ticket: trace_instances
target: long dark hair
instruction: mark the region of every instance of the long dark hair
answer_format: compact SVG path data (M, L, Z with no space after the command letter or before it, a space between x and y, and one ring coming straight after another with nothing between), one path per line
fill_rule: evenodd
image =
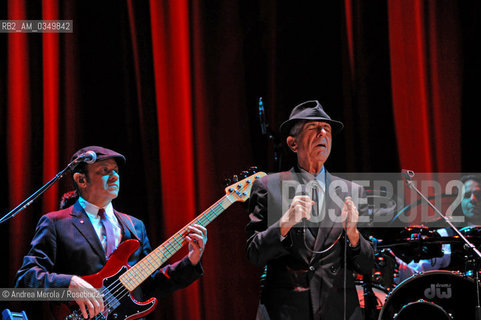
M74 190L64 193L61 199L59 207L60 209L64 209L69 207L71 206L78 200L79 196L76 190Z
M88 172L86 163L82 162L83 163L80 163L72 169L71 174L72 183L75 189L71 191L64 193L61 199L59 206L60 209L64 209L69 207L73 205L78 199L80 194L80 190L76 182L73 177L75 173L80 173L85 175L87 181L89 181Z

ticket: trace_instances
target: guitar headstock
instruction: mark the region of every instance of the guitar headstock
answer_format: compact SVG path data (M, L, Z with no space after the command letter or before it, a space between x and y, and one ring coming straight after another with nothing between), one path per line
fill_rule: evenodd
M243 171L240 175L243 179L239 182L239 177L235 174L231 180L226 180L227 183L233 183L225 188L226 195L233 201L238 201L245 202L250 196L251 189L253 184L254 180L259 179L267 174L263 172L255 172L256 167L251 167L249 171Z

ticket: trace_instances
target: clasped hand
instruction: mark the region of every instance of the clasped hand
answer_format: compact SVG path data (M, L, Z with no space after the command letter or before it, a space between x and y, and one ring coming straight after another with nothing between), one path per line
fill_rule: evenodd
M309 220L311 219L312 206L316 204L309 196L305 195L294 196L292 203L289 208L280 219L280 228L281 236L286 236L287 234L293 226L299 223L304 219ZM357 225L359 213L351 197L345 197L344 206L341 213L341 217L343 222L343 226L350 241L352 246L356 246L359 241L359 234L357 229Z

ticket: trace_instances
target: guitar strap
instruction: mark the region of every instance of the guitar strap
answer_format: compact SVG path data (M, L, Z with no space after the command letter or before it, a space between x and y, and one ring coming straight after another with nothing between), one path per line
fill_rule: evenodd
M123 214L119 213L114 210L115 213L118 219L121 223L123 227L127 228L135 239L142 243L141 239L136 234L134 225L131 219L127 214ZM127 219L123 219L124 216ZM129 225L130 222L131 228Z

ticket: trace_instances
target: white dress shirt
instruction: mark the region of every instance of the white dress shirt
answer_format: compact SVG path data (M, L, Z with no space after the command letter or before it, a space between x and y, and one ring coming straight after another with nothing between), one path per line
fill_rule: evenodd
M95 230L104 249L105 250L107 244L106 239L106 234L100 218L98 215L98 212L101 208L87 201L83 198L79 196L79 203L85 211L91 222ZM117 248L120 243L122 235L122 230L118 221L114 213L112 203L110 203L104 208L105 212L105 217L108 218L112 225L114 230L115 242L115 248Z

